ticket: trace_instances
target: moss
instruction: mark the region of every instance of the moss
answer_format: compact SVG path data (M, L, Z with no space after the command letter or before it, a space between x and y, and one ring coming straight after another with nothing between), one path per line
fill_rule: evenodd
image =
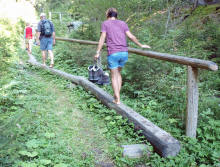
M206 16L212 14L220 13L220 10L216 10L217 7L220 7L219 4L214 4L216 5L201 6L197 7L193 13L193 16L201 16L199 17L203 16Z
M185 20L185 24L188 24L195 28L199 29L203 29L205 24L218 21L218 15L220 12L220 10L217 10L216 12L216 7L220 6L218 5L214 4L216 5L201 6L197 7L189 17Z

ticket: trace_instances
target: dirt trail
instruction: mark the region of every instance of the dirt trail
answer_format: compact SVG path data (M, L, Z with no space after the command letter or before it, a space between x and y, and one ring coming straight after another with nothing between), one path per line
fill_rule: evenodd
M104 137L101 132L101 128L99 127L100 123L96 122L91 116L81 111L77 108L77 97L73 97L73 95L67 90L60 89L56 84L51 81L47 81L40 76L33 73L31 73L31 77L32 77L40 84L44 85L44 89L46 90L46 94L49 94L54 100L49 102L49 107L48 103L42 104L41 108L46 108L48 117L55 117L55 122L52 123L56 132L56 136L62 141L66 143L67 149L71 151L74 158L82 159L92 155L95 160L95 166L109 166L109 167L113 166L113 162L106 154L107 148L109 143Z

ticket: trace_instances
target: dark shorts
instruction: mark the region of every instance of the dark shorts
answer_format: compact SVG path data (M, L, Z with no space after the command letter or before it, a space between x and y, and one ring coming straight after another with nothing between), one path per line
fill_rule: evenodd
M43 51L48 50L52 50L53 48L53 38L45 38L43 37L40 41L40 49Z
M116 52L118 53L114 53L110 55L107 57L108 65L109 69L114 69L119 67L123 67L127 61L128 59L128 52Z

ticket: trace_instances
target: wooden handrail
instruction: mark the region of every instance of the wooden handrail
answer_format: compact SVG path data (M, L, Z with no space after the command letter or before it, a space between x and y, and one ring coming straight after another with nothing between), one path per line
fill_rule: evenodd
M147 51L139 49L132 48L128 48L128 52L136 54L143 56L149 57L157 59L171 62L180 64L194 67L204 69L213 71L217 71L218 69L218 65L215 63L211 61L204 60L193 58L186 57L173 55L165 53L161 53L152 51ZM56 40L66 41L78 43L82 44L93 45L98 45L98 42L85 40L72 39L66 38L56 37Z

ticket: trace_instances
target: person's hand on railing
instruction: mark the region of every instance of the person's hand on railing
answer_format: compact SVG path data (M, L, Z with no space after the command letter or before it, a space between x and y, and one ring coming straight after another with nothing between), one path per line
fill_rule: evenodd
M141 45L141 48L149 48L147 49L152 48L148 45Z

